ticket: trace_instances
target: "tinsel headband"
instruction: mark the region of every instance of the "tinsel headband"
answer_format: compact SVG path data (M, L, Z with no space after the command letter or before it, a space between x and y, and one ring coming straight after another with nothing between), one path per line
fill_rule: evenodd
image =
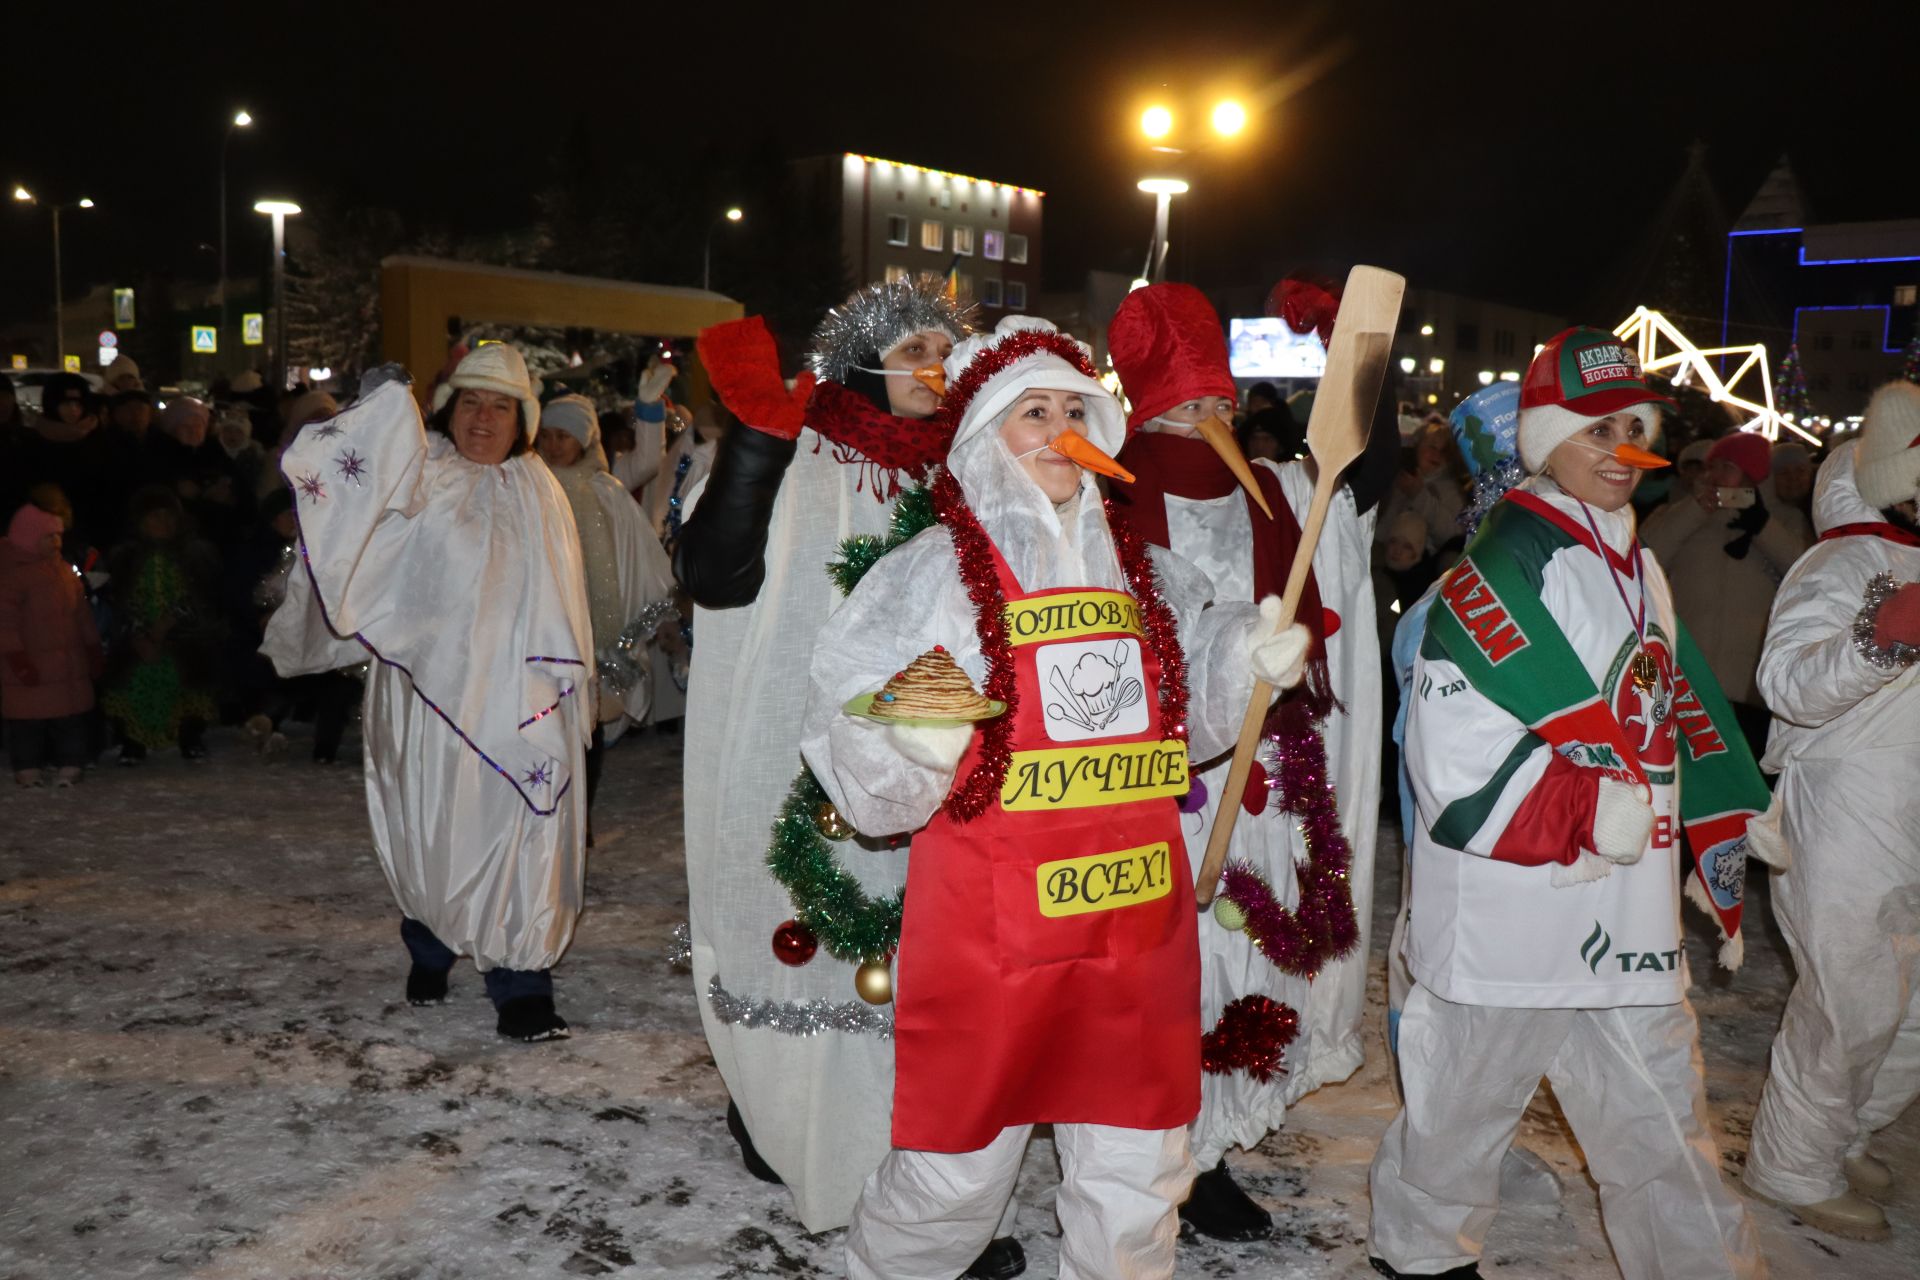
M949 385L935 418L951 433L964 421L968 407L989 380L1019 361L1043 352L1058 357L1084 376L1097 382L1098 376L1082 344L1069 336L1049 328L1016 330L1011 335L979 352Z
M866 285L827 313L814 334L807 364L820 379L844 384L849 371L875 354L883 356L911 334L926 331L945 332L956 342L971 332L971 307L963 307L947 296L944 278L924 273L904 280Z

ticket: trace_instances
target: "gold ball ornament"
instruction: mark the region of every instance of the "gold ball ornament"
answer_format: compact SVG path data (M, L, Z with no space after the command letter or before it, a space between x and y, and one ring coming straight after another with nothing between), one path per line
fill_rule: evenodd
M890 1003L893 997L893 987L890 968L885 960L870 960L863 963L857 971L854 982L857 994L869 1004L882 1005Z
M837 841L845 840L855 834L855 830L839 813L832 801L823 801L814 810L814 823L818 832L827 839Z
M1242 908L1228 898L1220 897L1213 904L1212 911L1216 921L1221 927L1229 931L1241 931L1246 925L1246 915Z

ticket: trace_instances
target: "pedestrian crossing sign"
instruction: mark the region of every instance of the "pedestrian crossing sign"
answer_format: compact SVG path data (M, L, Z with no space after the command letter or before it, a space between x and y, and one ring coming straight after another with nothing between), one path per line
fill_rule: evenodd
M243 318L243 344L250 346L264 345L264 313L244 313Z
M191 327L192 333L192 350L199 354L213 354L217 352L217 331L215 326L207 325L195 325Z

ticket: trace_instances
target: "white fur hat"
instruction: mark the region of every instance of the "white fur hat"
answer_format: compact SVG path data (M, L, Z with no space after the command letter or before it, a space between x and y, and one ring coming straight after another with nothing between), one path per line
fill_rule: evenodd
M542 409L539 420L540 427L562 431L574 437L584 449L591 449L599 439L598 416L592 401L583 395L569 394L550 401Z
M1110 392L1093 376L1089 347L1060 332L1050 321L1019 313L1002 319L991 334L973 334L959 342L943 364L948 388L940 412L955 422L953 447L992 426L1028 390L1038 388L1081 395L1086 415L1084 435L1110 456L1118 453L1126 438L1124 414Z
M463 357L445 383L434 390L432 410L437 412L446 405L457 389L486 390L513 397L521 401L524 433L529 440L536 434L541 418L541 407L523 358L516 348L504 342L489 342L476 348Z
M1870 506L1884 509L1920 496L1920 386L1903 380L1885 384L1874 393L1867 407L1855 459L1856 480L1861 495Z

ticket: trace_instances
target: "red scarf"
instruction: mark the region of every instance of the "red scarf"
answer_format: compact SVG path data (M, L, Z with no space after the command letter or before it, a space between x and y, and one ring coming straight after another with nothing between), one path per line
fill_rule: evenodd
M1115 520L1152 544L1170 548L1165 499L1168 495L1191 500L1217 499L1239 490L1239 482L1206 441L1164 432L1138 432L1124 446L1118 460L1138 477L1136 484L1114 483L1110 499ZM1309 570L1296 616L1312 633L1305 682L1276 703L1266 722L1267 734L1297 732L1319 723L1335 706L1324 643L1329 624L1313 572ZM1255 463L1252 470L1274 515L1271 519L1242 492L1252 523L1254 600L1282 593L1302 533L1282 491L1277 473ZM1252 813L1264 808L1270 792L1257 767L1244 800Z
M1875 536L1897 544L1912 547L1920 547L1920 535L1889 522L1860 522L1837 526L1822 533L1817 541L1823 542L1849 536Z
M833 381L818 382L807 405L806 424L835 445L835 461L867 469L861 488L870 478L876 499L883 500L896 496L903 489L902 474L921 481L934 464L943 461L951 443L951 432L937 419L918 420L900 417L877 409L865 396Z

